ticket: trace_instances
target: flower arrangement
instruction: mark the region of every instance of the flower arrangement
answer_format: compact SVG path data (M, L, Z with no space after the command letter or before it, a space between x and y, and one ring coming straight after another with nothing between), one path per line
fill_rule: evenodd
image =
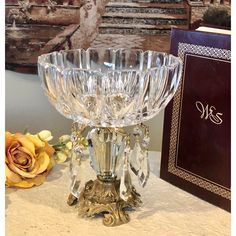
M5 172L6 178L5 183L7 187L13 187L28 188L41 185L45 180L46 177L55 164L62 163L66 161L70 155L72 148L72 143L69 135L64 135L59 138L58 142L52 145L48 143L53 139L50 131L44 130L36 134L25 133L27 134L17 133L13 134L9 132L5 132ZM85 138L81 137L78 142L85 147L87 146L87 142Z
M71 139L69 135L63 135L59 138L58 142L53 145L53 147L55 150L55 154L54 156L57 163L62 163L66 161L70 155L72 150L72 143ZM86 138L82 137L84 136L79 136L78 140L76 141L76 145L79 145L85 148L87 148L88 144Z

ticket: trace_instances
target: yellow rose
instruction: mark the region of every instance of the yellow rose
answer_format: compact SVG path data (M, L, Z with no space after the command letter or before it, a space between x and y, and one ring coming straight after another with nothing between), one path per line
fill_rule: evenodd
M5 132L5 163L6 185L9 187L16 187L29 188L35 185L37 186L42 184L44 181L46 176L54 164L53 157L54 149L49 145L47 141L44 141L39 138L38 135L34 135L28 134L24 135L20 133L12 134L9 132Z

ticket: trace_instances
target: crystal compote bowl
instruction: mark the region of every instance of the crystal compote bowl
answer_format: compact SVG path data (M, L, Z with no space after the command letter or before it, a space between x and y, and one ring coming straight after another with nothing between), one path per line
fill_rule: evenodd
M81 49L67 50L41 55L38 59L38 72L41 79L42 85L49 100L61 114L74 121L71 136L73 147L70 166L71 180L71 193L68 199L69 204L77 203L80 214L91 216L100 213L104 213L103 223L107 226L118 225L129 221L129 216L123 210L127 207L135 207L141 204L140 196L136 191L130 179L138 178L140 185L144 187L149 176L148 145L150 140L148 127L141 123L154 117L159 111L165 107L174 95L181 78L182 68L182 63L180 59L174 56L159 52L128 49L98 49L90 48L86 50ZM90 167L86 165L85 157L83 148L78 141L85 127L92 127L88 133L87 138L91 162L91 166L96 172L97 179L86 182L85 178L86 172ZM125 132L124 127L134 125L132 135ZM134 139L134 146L130 148L130 139Z

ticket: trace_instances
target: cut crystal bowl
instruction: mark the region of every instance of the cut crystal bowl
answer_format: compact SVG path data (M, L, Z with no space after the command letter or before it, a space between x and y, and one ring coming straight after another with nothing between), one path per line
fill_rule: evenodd
M44 90L50 101L61 114L79 123L95 127L123 127L137 124L147 120L155 116L160 110L166 106L173 96L180 81L182 69L182 61L178 58L172 55L160 52L152 51L144 51L136 49L98 49L90 48L86 50L81 49L67 50L45 54L39 57L38 62L38 70Z

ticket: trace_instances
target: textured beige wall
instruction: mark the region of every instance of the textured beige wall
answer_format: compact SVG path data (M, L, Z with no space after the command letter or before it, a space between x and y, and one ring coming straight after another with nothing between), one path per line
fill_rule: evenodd
M6 99L5 103L6 115L6 129L13 132L23 131L27 126L30 132L37 132L43 129L48 129L52 131L56 138L62 134L70 132L71 121L65 118L57 112L54 108L48 101L44 94L40 84L39 78L35 75L30 75L6 71L5 82L6 90L5 88Z
M6 118L6 129L12 132L22 132L26 127L31 133L37 132L43 129L47 129L51 130L55 138L58 138L61 134L69 134L72 121L65 118L49 103L42 90L38 76L34 75L30 75L12 72L13 71L6 71ZM157 151L161 150L162 135L163 121L163 111L159 115L144 124L149 125L151 134L150 150Z

